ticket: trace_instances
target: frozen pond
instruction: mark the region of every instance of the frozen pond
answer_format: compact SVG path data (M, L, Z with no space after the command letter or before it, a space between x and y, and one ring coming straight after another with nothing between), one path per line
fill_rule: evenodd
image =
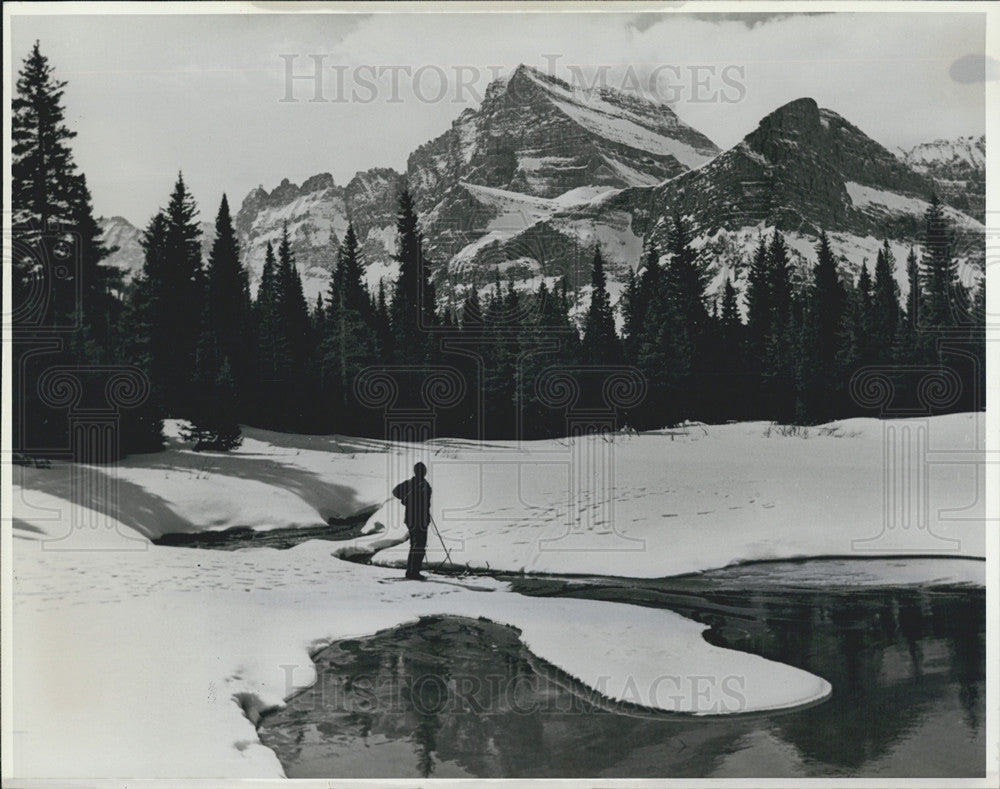
M436 616L364 638L336 642L316 655L318 682L290 700L286 708L262 720L260 739L277 753L289 777L580 777L983 776L985 759L985 594L982 587L957 585L878 585L876 565L853 569L852 586L824 583L816 561L736 568L669 580L510 578L522 594L584 597L668 608L713 626L704 636L714 644L761 655L814 673L833 683L833 696L816 706L780 713L696 718L612 707L532 656L520 643L515 630L480 620ZM951 576L946 560L941 560L942 577ZM737 695L739 678L729 678Z

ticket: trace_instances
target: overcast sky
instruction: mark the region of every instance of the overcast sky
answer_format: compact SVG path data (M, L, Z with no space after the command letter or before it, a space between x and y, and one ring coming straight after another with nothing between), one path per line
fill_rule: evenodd
M286 177L298 183L317 172L329 172L344 185L356 171L382 165L403 170L408 153L447 129L464 107L477 105L492 74L507 74L521 61L574 80L574 65L590 80L606 65L606 83L648 93L651 86L685 120L724 148L737 143L766 113L795 98L811 96L887 146L909 146L935 138L984 133L984 85L969 64L984 53L984 16L978 13L846 14L711 17L705 14L484 14L143 16L14 17L11 24L13 65L16 70L36 37L61 78L68 81L65 100L76 160L88 178L98 215L121 215L141 227L165 201L180 169L199 202L203 219L212 219L224 190L236 210L247 192L259 183L270 190ZM315 83L296 80L288 102L284 55L292 55L296 74L312 73L315 55L322 57L324 102L313 102ZM368 67L408 67L420 82L400 68L385 70L380 78Z

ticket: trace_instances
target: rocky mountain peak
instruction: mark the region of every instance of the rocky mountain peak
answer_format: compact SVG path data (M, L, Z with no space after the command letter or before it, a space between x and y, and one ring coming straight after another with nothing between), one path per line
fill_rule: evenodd
M319 191L335 187L335 183L332 174L324 172L313 176L304 181L299 190L300 195L315 191Z

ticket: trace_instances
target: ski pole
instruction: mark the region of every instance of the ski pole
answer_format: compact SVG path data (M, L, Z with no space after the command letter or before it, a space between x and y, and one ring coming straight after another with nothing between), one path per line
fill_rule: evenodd
M447 547L444 542L440 532L434 519L432 515L430 517L430 521L434 529L445 552L448 562L455 566L457 566L451 558L450 553Z

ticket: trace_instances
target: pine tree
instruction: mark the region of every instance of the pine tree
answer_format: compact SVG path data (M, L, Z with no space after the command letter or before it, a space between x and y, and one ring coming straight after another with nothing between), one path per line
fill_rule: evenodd
M920 324L919 310L921 301L921 290L918 261L915 252L911 246L907 259L907 271L908 291L906 313L907 324L915 332Z
M584 320L584 329L581 349L585 363L595 365L611 365L621 361L621 352L615 328L614 315L606 285L606 276L604 272L604 263L598 246L593 257L591 280L592 288L589 307Z
M238 406L238 394L228 357L223 357L212 377L201 382L195 416L181 432L183 438L194 444L194 451L228 451L238 448L242 443L242 434L235 416Z
M243 411L242 386L248 385L252 361L245 338L251 327L248 276L239 259L239 249L232 223L227 200L223 194L215 225L215 235L205 275L205 294L200 333L196 349L193 376L195 394L188 410L190 425L185 434L186 438L195 443L195 449L227 450L238 446L241 439L237 418Z
M162 325L167 320L164 314L169 307L164 288L166 273L165 241L167 232L167 219L162 211L152 218L144 231L141 243L144 251L143 267L133 282L132 296L125 314L124 357L144 371L151 384L150 396L140 408L123 415L122 426L123 450L130 452L152 452L161 450L164 444L163 427L163 382L166 378L163 345L163 332L154 328Z
M959 280L957 263L952 256L952 244L949 229L941 206L936 194L932 194L931 202L925 213L921 280L923 299L921 306L921 322L923 326L934 329L953 327L960 322L955 317L967 307L964 292Z
M67 446L65 414L50 414L35 397L34 378L40 371L32 360L21 365L21 354L33 330L59 329L68 336L62 350L49 353L38 364L73 363L87 365L110 361L114 323L120 318L120 306L112 290L121 287L118 273L101 262L108 252L102 245L85 178L77 169L68 143L77 135L66 126L63 99L66 82L57 80L37 41L20 69L12 102L11 136L12 200L12 300L15 307L13 333L20 344L15 346L13 370L15 397L19 397L20 417L13 420L13 446L18 448L24 440L37 446ZM39 282L45 290L40 294L35 291Z
M630 272L629 288L626 293L623 314L624 321L623 330L624 339L623 344L626 358L631 364L636 364L643 339L643 329L649 304L660 286L661 271L659 264L659 250L653 240L647 248L641 272L637 277Z
M180 417L187 417L197 397L192 384L201 322L198 318L192 320L191 316L201 316L204 305L204 274L201 258L200 229L197 222L197 207L180 173L164 214L165 222L161 248L156 252L163 271L156 281L164 301L164 308L156 312L156 321L151 327L158 363L154 368L157 379L153 383L161 389L167 412Z
M299 379L304 371L304 366L310 351L309 343L310 327L308 308L292 250L286 222L283 227L277 255L276 283L276 304L279 323L279 332L284 341L284 353L279 369L282 377L291 380Z
M249 300L248 272L240 261L240 252L230 214L227 198L223 195L215 223L215 237L209 257L207 271L207 304L208 328L213 358L212 380L217 379L222 359L230 360L230 374L237 389L247 381L251 362L246 338L250 328L249 322L251 307Z
M386 297L384 281L380 280L376 301L374 324L377 342L378 354L380 359L387 360L392 358L392 332L390 315Z
M801 366L802 395L805 409L804 418L811 421L827 421L841 410L845 383L838 368L841 353L842 327L846 296L838 274L837 265L826 234L822 231L817 249L817 261L813 270L813 284L807 300Z
M926 350L922 341L922 334L920 310L922 301L919 264L915 251L911 248L908 253L906 267L908 290L905 305L905 313L901 315L899 325L897 329L893 360L898 366L917 365L926 362ZM906 389L910 388L908 382L898 375L897 386Z
M896 343L896 336L900 320L899 289L893 275L894 257L889 246L888 240L885 240L876 260L872 309L873 355L875 360L887 363L891 361Z
M501 283L498 272L494 287L487 297L483 319L482 338L482 358L485 419L483 421L484 437L499 437L513 434L516 422L517 366L519 350L513 318L520 311L519 296L510 283L506 292Z
M705 400L705 384L704 375L710 353L709 314L705 304L705 275L690 244L690 237L686 224L679 214L675 213L668 237L668 262L664 271L662 286L665 291L666 318L670 323L669 342L665 347L667 371L672 391L671 398L682 419L698 418L705 415L702 411Z
M324 381L331 381L330 391L339 403L342 418L349 419L355 414L345 412L352 382L358 373L376 359L378 340L370 300L362 282L363 266L360 259L357 236L350 224L338 251L337 264L329 292L326 331L320 350L322 361Z
M264 380L275 380L279 375L280 360L285 356L285 341L280 328L278 307L277 265L272 245L268 242L266 248L263 268L254 309L259 357L258 369Z
M435 308L435 290L430 277L430 268L423 251L423 244L413 199L407 187L403 187L399 195L397 219L397 260L400 272L396 283L390 310L393 352L397 362L411 364L424 364L430 361L432 347L429 332L437 323Z
M743 345L744 328L739 311L737 292L730 277L727 277L724 285L721 309L719 319L722 330L722 336L726 347L736 351Z
M732 282L731 277L727 277L724 285L721 306L716 320L715 343L710 359L714 374L706 389L705 395L713 400L716 409L712 415L716 418L735 419L745 416L747 377L745 352L746 342L746 330L741 318L737 291Z
M463 331L473 335L482 332L484 324L484 312L477 287L474 283L469 286L467 294L462 304L460 315L460 326Z
M873 310L872 285L866 261L863 261L857 281L848 290L842 325L839 369L843 381L848 381L860 367L870 364L873 357L872 330Z
M763 365L772 323L772 313L769 289L769 260L767 243L763 235L759 240L749 266L746 295L747 315L746 338L749 389L748 394L748 415L760 418L767 414L767 405L764 400Z
M788 422L795 418L796 368L796 335L798 327L795 319L791 278L791 266L787 246L782 235L775 231L767 251L767 290L770 313L762 359L762 380L764 396L768 414L771 418L781 422Z
M762 236L755 250L749 270L747 294L748 324L748 340L752 356L758 360L763 358L767 338L770 333L772 318L771 303L769 289L769 270L768 249L766 241Z

